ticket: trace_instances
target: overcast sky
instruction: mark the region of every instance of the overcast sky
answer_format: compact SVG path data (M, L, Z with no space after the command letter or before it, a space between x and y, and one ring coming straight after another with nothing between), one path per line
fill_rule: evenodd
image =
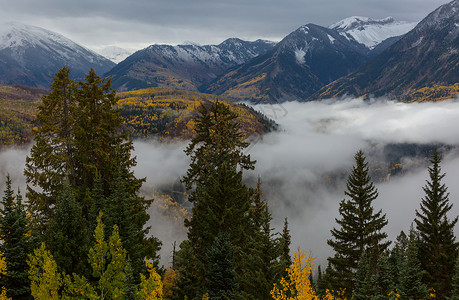
M152 44L179 44L185 42L195 42L201 44L217 44L230 37L237 37L247 40L254 40L259 38L277 41L299 27L308 23L328 26L342 19L352 16L364 16L374 18L382 18L391 16L399 20L414 22L419 21L439 6L448 2L447 0L346 0L208 0L71 0L0 0L0 20L20 22L45 28L59 33L87 47L94 49L110 45L114 45L126 48L140 49Z

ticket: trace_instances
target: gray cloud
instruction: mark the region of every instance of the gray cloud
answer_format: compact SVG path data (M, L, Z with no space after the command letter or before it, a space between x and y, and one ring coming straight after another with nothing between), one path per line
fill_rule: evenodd
M215 1L207 0L185 1L181 0L161 1L140 0L132 1L120 0L106 1L60 1L54 0L32 1L14 1L0 0L2 20L14 20L56 31L84 45L94 48L106 45L141 48L154 43L168 43L175 44L187 41L193 41L203 44L218 43L232 36L250 40L261 38L278 40L302 25L309 23L327 26L344 18L357 15L379 18L392 16L400 20L419 21L434 9L446 2L445 0L417 0L399 1L393 0L383 1L353 0L349 1L289 0Z

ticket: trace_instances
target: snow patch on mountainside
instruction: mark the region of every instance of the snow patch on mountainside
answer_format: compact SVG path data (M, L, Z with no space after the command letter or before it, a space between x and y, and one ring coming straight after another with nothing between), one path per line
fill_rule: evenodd
M389 17L382 19L373 19L365 17L354 16L340 21L330 26L329 28L334 29L341 33L344 37L348 34L353 37L356 41L365 45L370 49L372 49L380 43L388 38L402 35L413 29L417 23L413 22L396 21L393 17Z
M306 51L303 49L296 49L294 53L295 53L295 58L297 63L299 64L303 64L305 63L305 59Z

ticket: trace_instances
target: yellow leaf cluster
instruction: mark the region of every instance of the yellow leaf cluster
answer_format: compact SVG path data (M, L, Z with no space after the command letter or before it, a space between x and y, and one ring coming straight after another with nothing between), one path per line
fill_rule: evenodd
M163 299L163 284L160 275L156 271L151 262L150 263L146 258L145 261L149 274L149 278L142 274L140 274L141 283L139 288L138 295L142 300L152 300Z
M288 278L282 278L279 287L276 283L270 293L274 300L280 300L333 300L338 299L333 296L331 292L327 290L325 295L321 298L316 294L309 279L314 269L314 259L310 256L306 257L306 255L303 251L299 250L294 253L294 261L291 267L287 269L288 274Z

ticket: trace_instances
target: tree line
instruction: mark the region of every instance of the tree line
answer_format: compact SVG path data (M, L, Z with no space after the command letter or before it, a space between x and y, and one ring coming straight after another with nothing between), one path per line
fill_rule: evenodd
M348 178L345 198L340 202L339 215L328 242L334 251L323 273L320 265L314 277L314 260L299 250L291 257L291 238L286 218L282 232L275 232L271 224L272 218L267 201L263 198L261 178L253 188L243 182L243 171L254 170L256 162L243 152L248 146L237 120L238 115L222 101L200 106L194 121L194 135L185 151L191 162L183 179L192 208L190 218L185 220L187 238L174 255L174 266L166 270L158 266L159 240L149 235L147 210L153 201L140 196L139 191L144 179L135 177L132 169L136 164L132 141L123 130L123 120L116 106L116 97L109 80L101 78L91 69L84 80L76 82L69 79L69 69L63 68L55 75L50 94L43 97L37 116L40 125L34 132L35 143L26 159L25 174L27 182L26 202L20 192L14 193L8 176L0 213L0 283L2 287L0 299L302 299L459 299L459 265L457 261L458 246L453 230L458 218L449 219L447 215L452 207L440 167L441 157L436 149L432 155L423 198L409 233L401 232L392 246L384 230L388 222L384 213L373 209L378 192L368 173L368 166L363 150L355 154L355 164Z

